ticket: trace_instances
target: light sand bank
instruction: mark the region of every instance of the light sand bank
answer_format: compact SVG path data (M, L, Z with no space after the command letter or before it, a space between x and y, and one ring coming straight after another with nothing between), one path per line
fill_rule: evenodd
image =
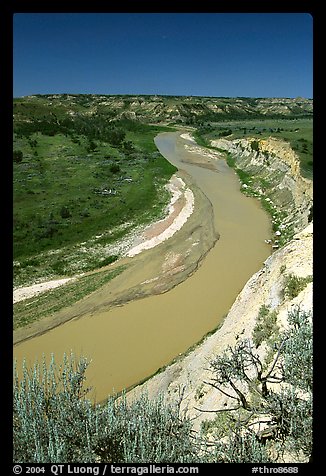
M133 257L144 251L155 247L172 236L181 229L193 212L194 208L194 196L192 191L188 188L183 180L176 175L173 175L166 187L171 194L171 198L166 210L167 214L165 218L149 225L135 235L132 240L126 238L123 248L127 246L127 250L123 255L127 257ZM13 293L13 304L35 296L39 294L63 285L78 277L74 277L52 280L15 289Z

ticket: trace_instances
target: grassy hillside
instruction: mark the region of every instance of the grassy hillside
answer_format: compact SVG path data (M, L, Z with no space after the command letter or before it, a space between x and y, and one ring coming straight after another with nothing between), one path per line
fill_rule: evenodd
M13 104L14 122L13 154L14 188L14 272L16 286L45 277L55 277L98 268L115 260L117 256L109 252L107 247L136 226L160 217L168 198L164 186L175 170L157 151L153 139L159 131L170 130L167 126L184 124L196 127L202 141L229 134L233 137L275 135L289 140L301 159L303 172L308 176L312 176L312 101L307 99L219 98L164 96L129 96L63 95L39 95L15 99Z
M149 221L160 216L169 198L164 186L176 169L157 152L153 139L157 133L168 128L137 124L131 121L109 124L102 118L85 117L75 121L65 116L65 108L46 109L45 104L38 98L24 107L24 101L18 103L18 114L14 122L14 232L15 284L23 284L42 275L56 276L94 269L114 261L117 257L101 253L87 253L77 266L75 253L77 244L96 240L96 245L103 247L115 241L132 227Z

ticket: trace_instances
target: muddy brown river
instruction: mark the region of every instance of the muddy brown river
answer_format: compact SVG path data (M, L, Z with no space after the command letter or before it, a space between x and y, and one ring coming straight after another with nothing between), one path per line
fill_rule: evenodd
M24 341L14 346L14 356L19 364L25 357L28 364L54 353L57 362L61 362L63 354L73 352L76 356L83 355L91 360L87 373L87 384L92 387L91 399L102 402L108 395L133 386L153 374L202 339L204 335L216 328L222 321L246 282L262 266L272 249L263 241L271 236L271 225L268 217L257 200L244 196L240 191L239 181L234 171L221 159L215 160L213 169L193 163L204 161L202 157L186 150L185 145L192 145L185 139L180 138L180 133L163 133L156 137L155 142L159 150L169 161L188 174L195 186L199 187L212 204L214 225L220 236L213 247L206 255L198 269L187 279L164 294L154 295L129 302L121 306L108 309L96 309L69 321L43 334ZM151 253L145 256L142 267L141 280L146 276L146 267L151 268ZM155 248L155 253L160 253L160 245ZM135 275L129 278L135 281Z

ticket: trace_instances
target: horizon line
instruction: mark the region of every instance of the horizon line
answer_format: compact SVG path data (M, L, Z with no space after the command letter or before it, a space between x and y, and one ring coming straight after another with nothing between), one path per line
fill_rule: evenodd
M285 96L225 96L219 96L205 95L193 94L189 95L185 94L170 94L148 93L95 93L80 93L62 92L60 93L56 92L51 93L35 93L24 95L17 96L13 96L13 99L18 99L36 96L51 96L55 95L62 96L62 95L73 96L133 96L131 97L138 96L175 97L189 97L225 99L229 98L232 99L284 99L297 99L313 100L313 97L299 96L291 96L293 97Z

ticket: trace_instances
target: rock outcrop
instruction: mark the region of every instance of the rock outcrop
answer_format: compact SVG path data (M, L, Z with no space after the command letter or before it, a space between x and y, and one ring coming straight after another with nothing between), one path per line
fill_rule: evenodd
M263 195L274 205L280 214L282 227L279 232L283 234L287 230L290 237L295 233L307 226L312 219L313 190L312 181L303 177L300 172L300 162L298 157L287 142L270 137L266 139L240 139L232 140L222 139L211 141L211 146L230 153L235 160L235 166L253 176L253 187L258 196Z
M292 274L302 278L312 277L313 257L313 226L311 222L304 230L296 234L291 242L282 248L274 252L265 262L263 268L252 276L238 296L225 319L221 327L186 355L181 357L163 371L129 392L129 398L134 398L144 391L153 396L164 393L167 401L177 401L183 393L182 407L193 420L195 428L199 429L202 422L210 418L214 418L214 413L209 414L198 410L211 410L222 407L228 399L215 389L204 382L210 379L209 362L226 350L229 346L233 347L239 338L251 338L260 308L264 305L277 312L277 321L280 328L286 327L288 311L299 305L302 310L312 311L312 282L306 284L303 290L293 299L289 299L284 292L287 276Z
M261 177L270 184L268 191L273 200L284 213L284 224L293 226L294 233L292 239L273 253L265 262L263 267L249 279L229 311L222 325L193 349L178 358L163 371L129 392L128 398L133 399L143 392L153 396L163 393L167 401L180 401L180 395L183 396L181 406L193 420L195 429L199 429L203 421L215 418L214 409L228 405L227 397L205 382L210 380L209 362L225 351L229 346L234 347L238 339L251 338L262 306L266 306L277 314L277 323L280 329L287 327L288 313L295 305L308 312L313 310L312 291L313 259L313 224L310 214L313 200L312 193L312 182L301 176L298 159L288 144L270 138L267 140L245 139L230 141L223 139L213 142L214 146L231 153L236 159L236 165L252 174ZM305 278L303 288L298 294L292 297L285 291L289 276ZM266 353L266 346L262 345L259 352ZM253 146L253 140L259 143Z
M136 96L102 95L84 95L63 94L59 95L46 95L28 96L16 100L16 107L21 101L25 108L14 107L14 116L16 121L24 120L29 106L42 104L42 107L50 107L54 114L57 110L61 117L62 113L70 114L72 109L75 115L82 116L89 116L103 114L113 119L132 119L147 123L185 123L192 124L198 120L211 121L227 118L247 118L259 116L263 118L269 115L283 117L311 117L313 110L313 99L297 98L235 98L213 97L175 96L160 96L156 95Z

